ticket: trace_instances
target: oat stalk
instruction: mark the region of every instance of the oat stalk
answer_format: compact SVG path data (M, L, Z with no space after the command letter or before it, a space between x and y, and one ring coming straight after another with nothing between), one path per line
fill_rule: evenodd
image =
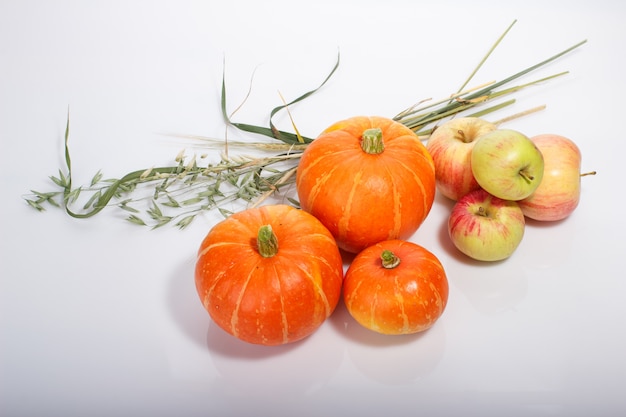
M339 53L336 63L322 83L288 103L280 96L283 104L270 110L268 127L236 122L231 120L242 104L229 114L227 110L225 72L222 79L221 110L226 125L248 133L268 137L272 141L242 142L210 139L193 135L182 136L193 140L202 139L206 148L218 146L223 150L218 163L204 163L206 155L187 157L182 151L171 166L154 167L133 171L118 179L105 179L99 170L88 184L76 187L72 182L72 167L69 146L70 121L68 112L64 145L66 169L49 178L58 189L47 192L32 191L25 199L28 205L39 211L44 211L46 205L64 208L68 215L77 218L90 218L108 207L116 207L127 213L126 219L135 224L156 228L169 224L185 229L201 212L218 209L225 217L233 213L225 207L227 203L243 202L250 206L259 205L294 182L300 156L313 138L300 135L289 108L315 93L327 83L339 66ZM512 82L550 63L583 45L586 41L580 42L538 63L499 81L494 81L471 88L465 88L513 25L515 20L498 39L461 87L460 91L437 101L423 100L397 114L393 119L412 129L422 140L426 140L439 123L460 115L482 117L514 104L515 98L499 101L525 88L543 83L566 74L562 72L511 87ZM278 129L272 119L280 111L287 111L295 133ZM229 146L253 148L269 155L259 157L230 156ZM541 110L546 106L542 105L520 112L498 120L497 124ZM284 198L297 206L297 201L285 194Z

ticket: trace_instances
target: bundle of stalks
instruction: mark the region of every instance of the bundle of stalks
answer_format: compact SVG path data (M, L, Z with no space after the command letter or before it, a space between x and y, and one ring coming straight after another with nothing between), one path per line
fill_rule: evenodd
M186 156L184 151L178 154L172 165L135 170L119 178L105 179L100 170L93 176L89 184L77 186L72 181L72 166L69 148L70 119L68 115L65 133L64 150L66 167L50 178L56 188L47 192L32 191L24 198L29 205L39 211L44 211L46 205L64 209L68 215L77 218L90 218L108 207L116 207L128 212L127 220L135 224L156 228L169 224L185 229L201 212L217 210L225 217L233 213L226 208L228 202L242 202L248 206L257 206L293 183L301 154L314 139L301 135L292 119L293 132L277 129L272 118L281 111L289 112L289 107L304 100L322 88L337 70L340 61L338 56L335 65L320 85L289 102L284 102L271 110L268 127L231 121L235 112L227 113L225 76L222 78L221 109L226 125L263 138L259 141L237 142L188 135L183 137L200 140L207 149L221 148L222 152L218 162L205 162L208 154ZM505 78L470 88L466 87L515 23L515 20L494 43L457 92L439 100L423 100L397 114L393 119L414 131L425 142L438 124L457 116L483 117L516 103L513 94L525 88L545 82L567 74L562 72L521 84L510 85L515 81L573 51L587 41L582 41L538 63ZM491 122L498 124L541 110L546 106L541 105ZM232 155L231 148L248 148L256 150L262 156ZM291 204L298 205L297 199L284 196Z

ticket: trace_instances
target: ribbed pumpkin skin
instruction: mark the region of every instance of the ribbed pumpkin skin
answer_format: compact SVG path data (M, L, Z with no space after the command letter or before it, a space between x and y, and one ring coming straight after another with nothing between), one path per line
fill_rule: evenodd
M297 192L302 209L314 215L326 226L335 237L340 248L348 252L357 253L377 242L393 239L407 239L418 229L429 213L435 196L435 172L432 158L415 133L402 124L386 118L359 116L341 121L324 130L304 151L299 164L296 179ZM361 147L361 137L364 131L371 128L381 128L385 150L379 154L367 154Z
M230 334L249 343L265 345L278 345L297 341L313 333L333 312L341 295L343 275L343 264L339 250L331 234L320 222L308 213L287 205L268 205L235 213L212 228L201 244L196 264L195 277L196 289L205 308L215 323ZM257 235L260 227L270 224L278 241L278 254L268 258L261 256L257 248Z
M362 326L378 333L391 335L410 334L423 331L431 327L440 318L447 304L449 289L447 277L444 268L436 256L421 246L408 241L394 240L379 243L366 249L357 255L349 267L344 280L343 296L347 309L352 317ZM387 269L382 266L381 255L384 250L392 251L401 261L395 268Z

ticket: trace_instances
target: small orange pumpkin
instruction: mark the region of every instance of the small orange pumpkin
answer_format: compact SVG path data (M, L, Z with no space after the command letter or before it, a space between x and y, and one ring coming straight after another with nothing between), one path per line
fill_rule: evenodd
M195 273L196 289L205 308L215 323L230 334L249 343L265 345L277 345L297 341L313 333L333 312L341 295L343 275L343 265L341 255L334 239L328 230L312 215L288 205L268 205L235 213L212 228L203 241L199 249Z
M308 145L301 157L296 178L296 188L302 209L314 215L327 227L336 239L339 247L349 252L356 253L375 243L385 240L409 238L419 227L430 212L435 197L435 172L433 159L414 132L402 124L383 117L367 117L363 116L346 119L330 126Z
M399 240L380 242L357 254L345 274L343 294L346 307L351 316L360 324L366 328L382 334L395 335L417 333L430 328L441 316L447 304L449 289L445 270L437 257L421 246L411 242Z

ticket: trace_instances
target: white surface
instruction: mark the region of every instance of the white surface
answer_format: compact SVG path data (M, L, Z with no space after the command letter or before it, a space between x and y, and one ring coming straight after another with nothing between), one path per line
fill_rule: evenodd
M626 414L626 362L623 197L624 142L622 105L625 89L623 6L617 1L519 2L385 1L228 1L3 1L0 5L0 125L2 200L0 223L0 416L195 416L357 416L404 415L447 416L614 416ZM450 283L449 307L433 329L418 336L390 338L359 329L341 306L314 336L291 346L267 348L242 344L213 326L194 292L193 273L195 250L217 216L207 215L183 232L171 227L153 231L127 224L114 209L86 221L70 219L57 209L39 215L21 199L30 189L49 190L48 177L62 167L62 140L68 105L72 122L71 141L76 183L86 183L98 169L117 177L131 170L170 162L185 144L160 133L171 132L223 137L225 128L219 110L219 91L224 58L231 109L240 102L257 67L252 96L236 120L265 125L270 108L281 104L277 91L291 99L322 82L341 52L340 69L323 90L291 110L302 133L312 137L335 120L362 114L392 116L420 99L444 97L458 88L492 43L514 18L519 21L476 78L475 84L509 75L586 38L587 45L535 75L569 71L570 75L519 93L513 112L546 103L547 110L506 125L531 135L552 132L574 138L583 152L583 170L598 170L598 176L584 178L581 205L569 219L554 225L530 225L520 248L508 261L488 266L469 262L454 251L443 228L451 204L438 198L428 219L412 239L433 251L444 262ZM291 130L287 117L278 117L281 128ZM228 138L246 137L231 129Z

